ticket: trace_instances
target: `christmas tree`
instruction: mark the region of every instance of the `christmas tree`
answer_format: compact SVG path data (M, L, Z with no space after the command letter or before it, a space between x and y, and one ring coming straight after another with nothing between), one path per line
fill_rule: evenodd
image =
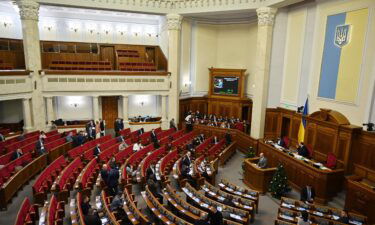
M277 168L277 169L270 183L269 187L269 191L272 195L274 197L280 199L283 195L291 190L289 186L288 186L286 173L284 168L283 165L280 164Z

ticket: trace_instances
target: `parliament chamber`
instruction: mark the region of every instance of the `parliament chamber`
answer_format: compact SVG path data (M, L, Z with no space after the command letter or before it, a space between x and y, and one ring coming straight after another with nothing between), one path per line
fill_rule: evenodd
M0 5L0 224L31 225L149 225L246 225L251 224L300 225L311 224L316 225L375 224L375 26L375 0L131 0L74 0L1 0Z

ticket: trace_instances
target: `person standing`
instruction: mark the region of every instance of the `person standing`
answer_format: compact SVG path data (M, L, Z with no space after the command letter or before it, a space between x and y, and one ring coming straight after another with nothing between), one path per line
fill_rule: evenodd
M314 201L315 196L315 192L314 188L310 185L309 184L305 186L301 191L301 195L300 200L303 201L311 203Z
M170 121L170 126L168 127L173 128L176 130L178 130L174 119L173 117Z
M117 118L114 123L114 128L116 137L120 135L119 133L120 129L120 125L119 122L120 124L119 118Z
M96 134L96 138L100 138L101 134L100 124L99 121L96 121L95 128Z
M105 120L101 120L100 118L100 136L105 136L105 129L106 127Z
M258 161L257 166L262 169L266 168L267 166L267 159L264 155L264 153L260 153L260 157Z

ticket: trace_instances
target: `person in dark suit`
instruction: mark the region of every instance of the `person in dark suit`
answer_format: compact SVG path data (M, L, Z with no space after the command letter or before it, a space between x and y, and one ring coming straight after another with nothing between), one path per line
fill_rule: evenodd
M310 185L306 185L301 191L301 193L300 200L303 201L312 203L314 200L315 196L315 192L314 188Z
M119 136L120 127L120 123L119 118L117 118L114 123L114 128L116 137Z
M10 160L12 161L19 158L23 155L23 153L21 149L17 149L12 155Z
M231 144L232 140L231 137L231 135L228 130L225 135L226 144L228 145Z
M4 142L5 140L5 136L4 135L0 133L0 142Z
M286 145L283 139L284 138L278 138L277 143L278 145L284 148L286 148Z
M119 126L120 130L123 130L124 128L124 123L123 119L120 119L119 122Z
M85 137L82 131L81 130L75 139L75 145L78 146L83 145L85 141Z
M345 224L349 224L349 219L348 214L344 209L342 212L341 210L341 214L340 217L338 221Z
M175 122L173 118L170 120L170 128L175 128L173 129L177 130L177 127Z
M102 168L100 172L101 176L101 178L108 187L108 168L107 164L103 164Z
M84 216L84 220L85 224L96 225L102 225L102 223L98 215L97 214L94 214L90 215L86 215Z
M154 147L154 149L156 149L160 148L160 144L158 140L156 140L153 145Z
M221 225L223 224L223 216L221 212L216 209L216 207L210 207L209 218L210 224Z
M149 189L159 201L159 202L163 202L163 197L160 193L158 189L158 186L154 179L150 179L152 178L148 179L147 180L147 184Z
M83 215L88 215L91 208L90 201L90 199L86 194L83 198L82 202L81 203L81 207Z
M119 171L116 169L110 169L109 173L108 174L108 190L110 195L113 196L118 192L118 187Z
M236 207L233 201L233 196L231 195L229 195L224 199L223 204L228 205L226 206Z
M258 167L263 169L267 167L267 159L264 155L264 153L260 153L260 157L257 164Z
M209 225L208 221L207 214L203 214L203 212L200 216L200 218L195 221L194 224L195 225Z
M182 162L182 164L188 166L189 167L191 163L191 160L190 156L191 158L191 153L188 151L185 157Z
M105 134L105 129L106 123L105 125L105 120L101 120L100 118L100 136L104 136Z
M303 156L301 157L309 158L309 152L307 148L304 144L302 141L297 149L298 155Z
M44 142L43 139L39 139L36 143L36 152L38 156L40 156L46 153L46 150L44 146Z
M121 135L120 135L116 138L117 142L120 142L118 143L123 142L124 142L124 137Z
M154 129L152 129L150 136L150 138L152 142L156 142L158 140L157 137L157 136Z
M155 177L156 172L155 170L155 166L152 162L148 168L147 167L146 174L146 179L154 179L152 180L156 181L156 175Z
M101 152L100 145L101 144L97 144L93 151L94 151L94 154L97 158L99 156Z
M144 128L142 128L138 130L138 135L142 135L144 132Z

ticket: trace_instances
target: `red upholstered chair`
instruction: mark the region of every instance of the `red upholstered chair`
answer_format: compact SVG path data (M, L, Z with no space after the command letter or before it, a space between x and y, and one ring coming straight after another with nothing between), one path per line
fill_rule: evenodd
M314 153L313 148L312 149L311 145L306 145L307 149L309 153L309 157L312 158Z
M325 166L331 169L334 169L335 168L337 163L337 159L335 155L332 153L328 153L327 156L327 158Z
M286 136L284 136L283 139L284 143L286 148L289 148L289 144L290 142L288 137Z

